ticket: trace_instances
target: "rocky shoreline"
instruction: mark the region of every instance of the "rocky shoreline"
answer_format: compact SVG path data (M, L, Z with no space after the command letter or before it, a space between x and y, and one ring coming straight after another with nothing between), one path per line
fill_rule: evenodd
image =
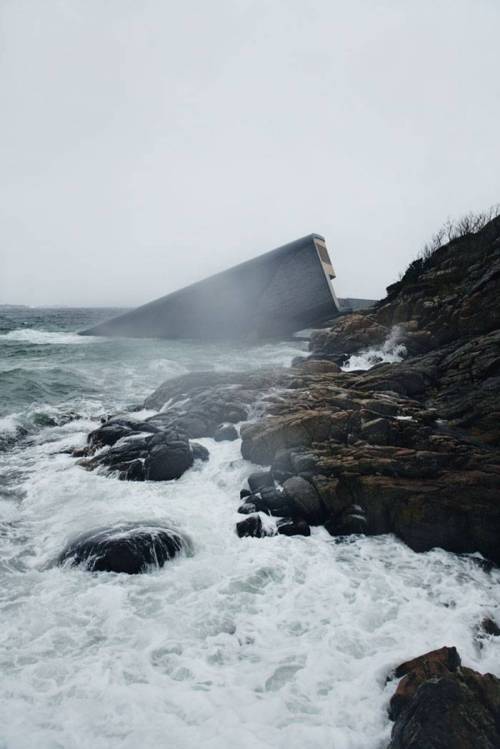
M110 419L89 435L88 447L74 453L84 468L105 470L127 481L178 479L197 460L209 460L209 452L195 441L200 438L234 439L241 434L243 457L260 467L241 490L236 528L238 536L310 535L310 525L323 525L332 536L393 533L418 553L437 547L459 554L475 554L482 565L500 565L500 218L496 218L475 234L465 235L436 250L419 268L388 289L388 296L373 309L343 317L312 336L310 357L297 359L291 368L233 373L198 372L164 382L143 405L158 412L143 420L121 415ZM391 747L491 747L500 746L500 682L491 675L482 676L460 666L459 655L445 649L439 656L424 656L420 663L395 673L404 677L391 704L391 716L395 721ZM388 339L399 342L407 352L405 360L392 364L379 364L366 371L342 371L340 365L368 347L381 346ZM430 729L440 713L451 724L448 733ZM464 710L469 722L465 728L456 728Z

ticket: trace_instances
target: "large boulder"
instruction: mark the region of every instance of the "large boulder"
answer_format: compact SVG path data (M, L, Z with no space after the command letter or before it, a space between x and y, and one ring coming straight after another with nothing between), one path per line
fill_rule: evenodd
M154 436L150 443L148 456L145 460L144 469L145 479L155 481L162 481L180 478L186 470L192 466L194 460L193 453L188 439L184 434L171 430Z
M252 493L258 492L264 488L270 488L274 487L274 480L272 475L270 471L257 471L250 474L247 480Z
M395 673L396 677L403 677L390 703L390 718L395 721L389 749L498 749L500 745L500 680L491 674L481 674L471 669L462 667L460 658L455 648L446 647L421 656L399 666Z
M236 523L236 531L239 538L248 537L254 537L261 538L266 536L275 535L276 531L267 526L263 523L261 517L257 514L247 516L249 517Z
M158 430L155 425L150 423L116 416L103 422L100 427L89 433L87 440L88 444L93 448L97 448L105 446L111 446L123 438L140 433L154 433Z
M390 329L387 325L378 322L373 314L363 313L355 313L339 317L330 328L315 331L311 338L311 350L316 353L321 352L321 354L356 353L362 349L382 344L389 337Z
M166 561L183 551L190 552L190 542L175 530L151 524L125 524L112 528L95 530L85 534L70 542L61 554L58 560L59 565L78 566L93 572L102 571L131 574L143 573L155 567L162 567Z
M244 497L245 501L238 511L243 514L249 514L253 512L263 512L272 516L279 517L298 516L297 507L287 494L280 488L268 487L264 487L257 493Z
M112 472L118 472L121 479L136 481L150 480L155 481L164 481L180 478L186 470L191 467L195 459L208 460L208 451L201 445L195 444L194 450L184 432L170 427L146 436L139 434L130 435L108 448L101 450L91 458L81 460L80 465L90 470L98 468L102 468Z
M313 442L327 439L335 427L335 415L326 410L317 411L305 410L297 412L293 412L286 416L264 420L255 424L244 425L241 430L242 442L242 453L243 457L255 463L263 465L270 465L277 451L288 448L310 446Z
M315 525L322 523L325 519L325 510L320 498L315 488L306 480L299 476L293 476L285 481L283 485L284 492L291 502L294 509L293 516L302 518L310 524Z
M310 527L305 520L301 519L284 518L277 522L277 531L279 535L294 536L299 535L307 537L311 535Z

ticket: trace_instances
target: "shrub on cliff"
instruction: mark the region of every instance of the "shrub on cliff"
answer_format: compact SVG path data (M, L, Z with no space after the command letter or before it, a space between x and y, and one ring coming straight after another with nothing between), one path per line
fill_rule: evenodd
M408 266L404 273L400 275L400 280L386 289L389 297L393 296L405 285L415 283L425 271L431 267L434 253L443 246L460 238L477 233L481 230L493 219L500 215L500 205L495 205L484 211L476 213L470 212L458 219L448 219L424 246L418 255Z

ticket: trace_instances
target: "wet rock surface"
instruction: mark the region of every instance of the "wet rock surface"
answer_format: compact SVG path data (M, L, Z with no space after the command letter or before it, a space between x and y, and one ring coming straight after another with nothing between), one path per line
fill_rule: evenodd
M144 463L144 471L146 480L160 481L176 479L181 477L185 471L189 469L194 462L193 453L189 441L183 433L171 429L155 435L148 443L148 454Z
M101 466L132 480L166 480L179 477L197 459L206 459L203 450L190 444L191 438L233 438L241 421L242 457L264 468L252 474L239 511L250 516L255 512L326 527L332 535L395 533L415 551L425 551L437 546L458 553L479 552L494 563L500 563L500 353L499 308L500 274L494 270L500 261L500 219L495 219L477 234L465 236L436 251L417 280L405 276L374 309L340 317L327 329L316 332L311 341L311 358L298 357L292 368L243 372L196 372L166 381L143 404L160 411L139 424L121 416L107 422L89 436L89 449L99 451L82 462L89 468ZM346 356L383 343L389 336L404 343L410 355L400 363L381 363L365 371L338 371Z
M217 441L233 441L238 439L238 432L236 428L233 424L220 424L216 429L214 433L213 438Z
M375 309L339 318L334 323L332 327L317 332L312 339L312 349L316 354L331 355L346 351L352 353L382 343L395 326L399 326L399 336L413 356L441 347L460 338L469 339L496 330L500 327L500 306L497 301L500 275L500 217L496 217L476 234L467 234L440 247L422 266L418 275L409 268L402 280L387 288L387 297L377 304Z
M91 572L103 571L130 574L144 573L155 567L159 568L182 551L190 551L189 541L175 531L155 525L141 525L137 526L128 524L108 529L101 529L87 533L69 543L60 556L58 561L59 565L79 566Z
M482 674L462 666L460 657L454 647L444 647L439 650L433 651L403 664L396 669L395 676L401 679L395 693L391 699L389 713L394 723L389 749L490 749L497 749L500 745L500 680L490 674Z
M89 470L100 468L112 473L118 473L119 479L134 481L166 481L180 478L193 464L196 459L205 461L209 457L207 448L196 443L191 444L185 433L173 427L167 427L163 429L155 428L149 432L145 431L150 425L144 422L129 422L124 433L122 424L117 427L112 422L89 435L89 446L85 457L80 461L80 465ZM115 435L121 429L121 436L109 447L99 439L103 430L108 430L108 425Z
M320 497L325 526L333 535L395 533L416 551L425 551L437 546L459 553L478 552L496 563L500 562L500 386L499 274L486 272L500 252L500 222L497 218L480 233L458 240L436 252L421 284L402 284L373 311L341 317L331 329L319 331L310 343L316 360L323 355L327 361L345 351L353 352L382 343L397 323L399 338L418 354L394 364L381 363L366 371L308 373L302 361L293 370L296 376L283 385L281 397L267 397L264 418L242 426L242 455L253 462L268 467L279 486L297 476L310 482ZM455 265L460 269L474 256L474 274L483 277L481 298L468 289L469 277L454 273L458 286L452 299L443 300L443 308L424 304L431 288L438 294L450 291L443 278Z

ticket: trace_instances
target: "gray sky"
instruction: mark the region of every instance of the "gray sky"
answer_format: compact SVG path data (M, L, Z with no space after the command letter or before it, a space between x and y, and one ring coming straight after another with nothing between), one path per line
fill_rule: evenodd
M337 274L335 286L339 296L379 297L445 218L500 202L500 2L493 0L176 0L0 0L0 303L135 305L313 231L325 235Z

